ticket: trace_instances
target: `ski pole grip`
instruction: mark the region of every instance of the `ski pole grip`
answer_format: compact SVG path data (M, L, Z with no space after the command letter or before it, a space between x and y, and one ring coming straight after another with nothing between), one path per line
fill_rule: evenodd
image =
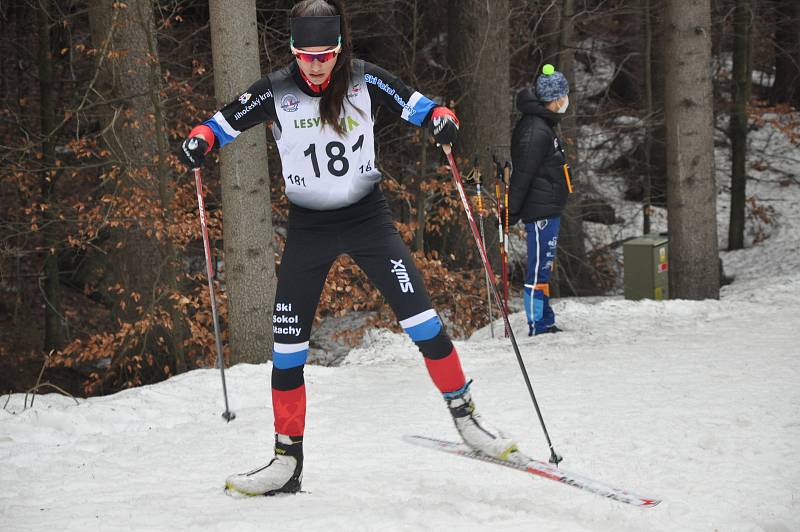
M443 150L446 155L448 155L450 154L452 150L452 146L449 144L443 144L442 147Z

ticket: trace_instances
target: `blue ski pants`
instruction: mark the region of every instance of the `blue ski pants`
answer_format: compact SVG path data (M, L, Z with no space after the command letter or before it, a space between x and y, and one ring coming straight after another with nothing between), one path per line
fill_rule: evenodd
M528 259L523 297L527 318L531 333L536 334L544 332L555 323L555 315L549 303L549 280L552 272L557 246L560 223L560 215L525 224L527 236L527 255Z

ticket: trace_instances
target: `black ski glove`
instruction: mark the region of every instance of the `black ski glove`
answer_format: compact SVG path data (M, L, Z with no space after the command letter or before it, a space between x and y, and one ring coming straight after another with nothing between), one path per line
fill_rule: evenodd
M438 145L451 145L455 142L459 128L459 122L453 111L446 107L440 106L433 109L431 116L430 125L432 133Z
M203 164L205 159L205 155L208 149L208 144L205 139L199 136L193 136L195 137L190 137L183 141L178 155L180 161L191 169L195 169L201 167Z

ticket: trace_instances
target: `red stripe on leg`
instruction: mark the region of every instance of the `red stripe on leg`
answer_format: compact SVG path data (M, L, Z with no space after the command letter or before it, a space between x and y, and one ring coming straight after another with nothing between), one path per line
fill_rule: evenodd
M462 370L459 357L454 347L448 355L441 359L433 359L425 358L425 364L432 379L439 391L443 393L455 391L463 387L465 383L465 377Z
M306 398L305 385L288 391L272 390L272 397L274 416L275 432L293 437L302 436L304 431L306 408Z

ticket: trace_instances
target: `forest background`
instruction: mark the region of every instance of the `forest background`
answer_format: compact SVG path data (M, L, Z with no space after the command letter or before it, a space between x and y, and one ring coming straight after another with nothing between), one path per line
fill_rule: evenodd
M289 62L288 15L293 1L106 0L88 1L15 0L0 2L0 392L29 390L43 383L74 395L105 394L214 364L214 338L193 177L177 160L175 151L191 127L241 92L256 78ZM641 215L627 220L646 233L658 226L651 218L669 219L672 294L689 299L717 298L722 277L718 261L718 240L731 250L756 243L763 235L746 233L747 220L769 218L769 211L747 195L746 138L748 129L766 119L791 132L797 127L783 119L800 106L800 2L787 0L349 0L356 56L392 71L417 90L455 108L463 127L456 151L464 175L478 167L483 178L487 247L498 262L493 156L508 161L515 95L549 61L572 81L571 107L562 125L577 185L563 222L553 293L562 297L616 293L620 285L619 240L598 240L584 232L585 224L619 224L620 214L582 178L605 145L633 132L637 141L603 163L605 171L625 177L625 200L641 202ZM287 208L277 150L265 129L256 127L203 170L227 362L264 362L271 354L272 293L285 231ZM401 233L414 252L435 305L456 337L465 336L489 320L484 274L442 156L426 132L379 113L376 131L379 167ZM350 260L342 258L331 269L316 321L360 317L356 325L325 333L355 343L366 327L398 328L390 309ZM727 237L717 235L713 147L722 128L731 157L731 205ZM520 291L523 266L511 260L513 287ZM695 131L691 146L681 145L675 131ZM233 187L232 172L250 176L246 187ZM593 127L604 132L601 142L586 137ZM599 92L586 89L599 78L608 80ZM786 184L797 183L797 175L785 175Z

